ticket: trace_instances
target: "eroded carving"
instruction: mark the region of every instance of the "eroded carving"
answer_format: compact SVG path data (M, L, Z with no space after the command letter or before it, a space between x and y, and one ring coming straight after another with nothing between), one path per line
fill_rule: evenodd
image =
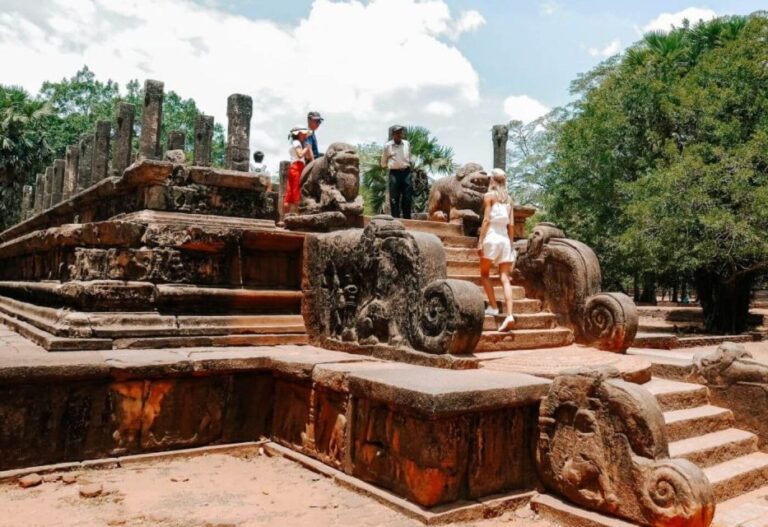
M476 163L468 163L457 170L455 175L442 178L435 182L430 192L428 211L430 220L462 224L467 234L475 234L482 220L483 210L483 201L490 180L482 166Z
M768 386L768 365L757 361L753 357L742 345L726 341L713 351L697 353L694 357L694 371L701 381L712 386L723 387L728 387L738 383L746 383L759 384Z
M385 346L409 348L435 354L458 354L471 352L479 340L483 318L483 300L478 288L466 282L445 279L445 256L439 239L429 234L407 232L401 223L388 216L375 216L364 230L347 230L336 233L310 236L305 243L303 287L305 294L302 310L308 332L312 338L325 344L359 346Z
M285 218L286 226L291 229L321 232L362 225L359 222L363 212L363 200L359 193L359 159L355 146L343 143L333 143L328 148L325 155L307 165L303 171L300 182L301 196L298 215L290 215Z
M573 329L576 342L593 346L603 350L623 352L630 346L636 334L639 322L636 305L628 296L622 293L601 293L601 271L599 261L591 248L581 242L566 238L563 232L552 224L543 223L536 226L527 241L517 242L516 247L520 255L515 270L515 280L525 286L527 296L541 300L545 308L557 315L559 324Z
M545 486L578 505L645 525L707 526L711 522L715 506L711 486L700 468L686 460L669 458L663 415L653 395L640 386L621 380L616 370L589 371L585 370L556 377L540 408L537 468Z

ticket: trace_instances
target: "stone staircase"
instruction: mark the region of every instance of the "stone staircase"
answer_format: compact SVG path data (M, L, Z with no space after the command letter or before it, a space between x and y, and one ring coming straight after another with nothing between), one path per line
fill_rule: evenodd
M712 485L717 502L722 502L768 484L768 453L758 451L758 438L755 434L736 428L734 424L734 416L731 410L710 405L708 388L699 384L687 383L654 377L643 385L655 396L662 409L666 425L670 456L684 458L698 465L704 472Z
M483 334L476 350L478 352L515 350L565 346L573 343L573 333L569 328L558 327L555 315L548 311L543 310L540 300L526 298L524 289L519 286L513 286L513 311L516 321L513 330L506 332L496 332L505 316L486 316ZM448 278L464 280L477 284L480 288L479 259L476 248L477 238L463 235L462 229L459 225L428 221L414 220L402 220L408 230L433 233L442 240L445 249ZM503 313L503 291L498 273L491 277L495 287L496 298Z

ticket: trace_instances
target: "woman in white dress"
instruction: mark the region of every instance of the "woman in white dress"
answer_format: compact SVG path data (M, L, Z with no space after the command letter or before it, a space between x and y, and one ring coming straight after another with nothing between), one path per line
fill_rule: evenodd
M508 331L514 323L512 299L512 287L510 281L510 275L513 269L516 258L516 252L512 246L514 234L513 206L507 190L506 174L503 170L493 169L489 186L489 190L484 196L484 212L483 221L479 237L478 247L482 285L488 297L489 305L486 309L486 314L496 316L499 312L493 285L489 277L492 265L498 265L500 277L503 286L506 316L498 331Z

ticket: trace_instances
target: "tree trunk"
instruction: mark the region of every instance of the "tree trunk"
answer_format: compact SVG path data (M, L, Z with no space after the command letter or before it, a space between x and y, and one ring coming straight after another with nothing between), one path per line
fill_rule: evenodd
M640 302L649 304L656 305L657 302L656 297L656 287L655 278L652 274L648 274L643 276L643 288L642 293L640 297Z
M640 300L640 295L639 278L637 274L635 274L633 278L633 299L635 303L639 302Z
M744 332L747 328L748 317L751 295L751 291L754 280L753 275L743 275L731 281L727 280L716 273L706 270L700 270L695 273L694 280L698 299L703 309L705 325L708 331L718 334L738 334Z
M676 279L675 281L672 290L672 296L671 301L674 303L678 303L679 301L678 291L679 283Z

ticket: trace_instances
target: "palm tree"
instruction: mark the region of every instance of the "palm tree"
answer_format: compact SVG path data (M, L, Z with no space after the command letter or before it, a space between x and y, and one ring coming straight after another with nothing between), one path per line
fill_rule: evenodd
M453 161L453 152L451 148L441 145L436 137L432 135L428 129L418 126L408 126L405 132L405 136L410 143L412 159L412 176L414 180L414 189L413 212L426 212L429 192L429 178L451 174L456 167ZM360 146L363 191L366 202L367 213L380 213L388 209L388 171L380 166L382 147L374 144Z
M21 199L21 186L32 181L35 171L42 167L50 154L50 150L42 132L43 122L53 112L49 104L31 99L23 89L16 87L8 87L0 85L0 231L12 224L16 219Z

